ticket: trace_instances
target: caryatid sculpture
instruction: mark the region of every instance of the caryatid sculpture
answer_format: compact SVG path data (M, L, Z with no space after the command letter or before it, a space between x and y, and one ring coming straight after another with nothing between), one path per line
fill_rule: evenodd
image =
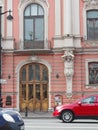
M73 51L71 50L67 50L64 52L64 56L63 54L62 58L64 61L64 72L66 79L66 86L67 84L66 89L67 96L71 96L72 94L72 82L74 71L74 58Z

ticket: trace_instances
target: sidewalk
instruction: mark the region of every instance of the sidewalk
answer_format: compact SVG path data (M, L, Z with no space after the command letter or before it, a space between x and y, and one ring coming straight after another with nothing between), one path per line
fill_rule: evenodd
M48 119L51 118L49 119L54 118L52 114L52 112L30 112L24 113L26 112L20 112L21 116L24 118L37 119L42 119L40 118L44 119Z

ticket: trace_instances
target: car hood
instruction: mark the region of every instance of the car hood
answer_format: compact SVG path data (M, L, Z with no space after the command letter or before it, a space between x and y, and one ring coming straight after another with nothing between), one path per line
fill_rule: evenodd
M56 107L56 109L60 109L67 108L73 108L77 103L78 102L73 102L75 103L61 105Z
M19 112L15 110L11 109L0 109L0 116L4 115L2 114L7 114L11 116L12 116L16 123L17 122L23 122L23 120Z

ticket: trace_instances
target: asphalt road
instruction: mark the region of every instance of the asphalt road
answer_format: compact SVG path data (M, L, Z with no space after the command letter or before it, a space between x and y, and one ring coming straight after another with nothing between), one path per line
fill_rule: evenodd
M57 119L24 119L25 125L25 130L98 130L98 119L97 121L95 120L76 120L72 123L61 123L63 122Z

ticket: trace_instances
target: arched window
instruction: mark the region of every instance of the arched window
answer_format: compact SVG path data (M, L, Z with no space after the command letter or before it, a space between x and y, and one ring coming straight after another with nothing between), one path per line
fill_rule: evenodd
M87 40L98 40L98 10L90 10L88 11L87 12Z
M37 44L43 42L44 40L44 11L42 7L43 6L38 5L40 4L33 3L35 4L31 4L25 8L24 13L24 35L25 47L31 48L34 47L32 48L36 48L38 47L43 45Z

